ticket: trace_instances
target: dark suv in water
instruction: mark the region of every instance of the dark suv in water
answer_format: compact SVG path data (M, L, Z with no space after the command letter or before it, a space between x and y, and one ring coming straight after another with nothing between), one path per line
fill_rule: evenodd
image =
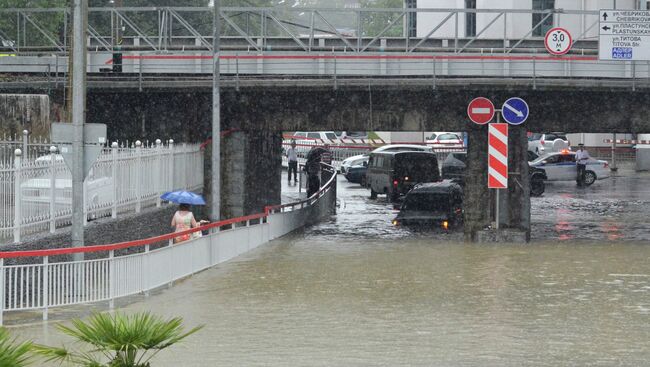
M462 209L463 199L463 191L461 186L457 183L451 180L443 180L438 182L418 184L411 190L406 195L397 216L393 221L393 225L398 225L448 229L461 226L463 222L463 213Z

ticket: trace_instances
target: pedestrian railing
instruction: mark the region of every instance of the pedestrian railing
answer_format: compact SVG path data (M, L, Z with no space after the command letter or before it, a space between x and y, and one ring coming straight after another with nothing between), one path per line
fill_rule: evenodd
M0 325L4 312L17 311L42 310L44 320L48 319L48 312L51 308L86 303L108 301L110 307L114 307L114 301L119 298L147 292L221 263L328 215L334 208L336 197L336 172L331 166L324 168L323 173L327 179L326 184L311 197L298 202L266 208L263 213L221 221L185 231L140 240L109 245L13 252L0 252ZM206 235L173 245L173 238L186 234L201 233L208 231ZM86 261L65 261L71 254L85 253Z
M84 183L84 208L86 220L109 216L115 218L120 214L128 212L139 212L145 207L161 205L160 196L163 192L180 189L197 190L203 186L203 155L198 145L174 145L171 139L165 146L158 140L156 145L144 146L138 141L133 147L119 147L116 142L109 148L104 149L90 171ZM16 149L12 161L0 161L0 243L20 242L23 235L44 231L54 233L56 229L70 224L72 211L70 170L53 145L47 155L25 159L20 149Z

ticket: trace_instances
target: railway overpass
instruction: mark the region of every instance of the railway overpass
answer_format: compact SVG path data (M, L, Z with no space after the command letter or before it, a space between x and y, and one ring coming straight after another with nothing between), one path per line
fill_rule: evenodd
M485 182L487 141L486 127L472 124L466 118L467 102L481 94L499 105L512 95L527 99L532 113L524 126L510 129L512 174L509 199L524 206L512 205L507 219L514 227L529 228L529 205L526 156L526 131L606 132L629 133L650 132L650 62L598 61L598 43L594 35L598 11L498 9L290 9L308 15L309 22L287 20L286 8L224 8L221 15L226 25L221 41L222 105L222 126L234 132L223 140L222 165L227 173L222 191L226 217L261 211L263 205L277 202L277 197L251 183L253 178L265 177L265 182L280 181L281 132L295 130L371 130L394 131L451 130L469 132L468 170L477 179L468 181L466 217L471 234L489 222L481 200L488 195ZM141 129L161 136L176 132L191 140L204 140L210 130L212 39L200 19L210 14L211 8L90 8L88 35L88 122L108 123L110 139L123 138ZM56 38L42 25L44 18L58 14L63 21L70 15L66 9L4 9L0 11L18 18L16 28L2 31L7 56L0 58L0 71L3 75L2 92L47 91L62 103L67 94L68 46L66 38ZM495 38L494 27L505 27L510 20L534 14L553 18L557 24L576 18L587 19L574 37L571 51L561 56L547 55L541 38L533 36L540 24ZM435 13L442 19L423 37L413 37L400 30L413 12ZM460 37L458 32L449 34L449 27L458 29L462 17L469 12L494 19L472 37ZM341 13L353 18L355 32L349 35L333 24ZM385 28L373 31L372 16L388 19ZM144 13L157 20L155 28L142 21ZM242 27L242 14L249 20L248 27Z

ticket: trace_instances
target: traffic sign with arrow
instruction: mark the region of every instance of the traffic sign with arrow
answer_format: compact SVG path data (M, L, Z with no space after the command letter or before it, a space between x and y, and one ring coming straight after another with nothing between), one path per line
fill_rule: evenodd
M512 125L517 125L521 124L528 118L529 112L529 108L526 102L522 99L518 97L512 97L507 100L502 106L501 112L503 119L507 122Z

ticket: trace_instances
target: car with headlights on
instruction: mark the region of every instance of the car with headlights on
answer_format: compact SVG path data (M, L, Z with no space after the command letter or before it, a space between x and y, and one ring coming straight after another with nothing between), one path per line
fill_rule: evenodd
M441 228L445 230L462 226L463 222L463 212L462 208L463 200L463 189L459 184L451 180L443 180L438 182L418 184L407 193L400 207L400 211L392 223L397 226L412 226L434 228Z

